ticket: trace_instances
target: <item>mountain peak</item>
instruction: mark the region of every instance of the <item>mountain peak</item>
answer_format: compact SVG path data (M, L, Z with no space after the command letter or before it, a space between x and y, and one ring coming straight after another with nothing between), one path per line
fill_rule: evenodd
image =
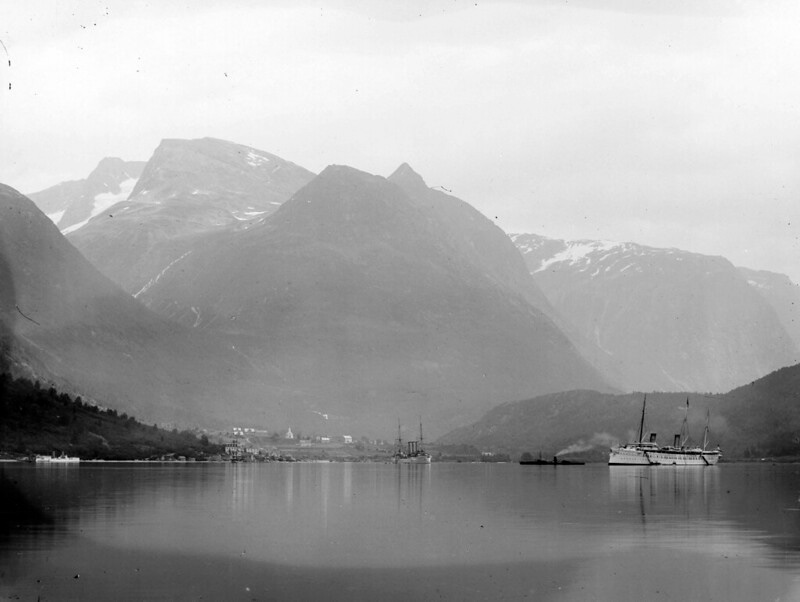
M325 178L340 177L355 177L360 178L373 179L378 177L361 170L346 165L330 164L318 175Z
M124 160L118 157L106 157L100 160L94 171L96 171L107 168L120 166L124 164Z
M408 192L417 193L423 191L427 191L428 187L423 178L411 168L409 164L404 162L389 176L388 180L393 183L399 186Z
M144 161L126 161L117 157L106 157L101 160L87 178L87 182L92 183L93 187L91 192L98 193L104 192L108 190L119 192L119 183L124 180L131 178L138 179L145 165Z

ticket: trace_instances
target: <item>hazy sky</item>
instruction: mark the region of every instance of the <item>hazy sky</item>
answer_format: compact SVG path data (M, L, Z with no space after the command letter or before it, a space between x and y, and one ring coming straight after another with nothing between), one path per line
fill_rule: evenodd
M795 2L714 2L669 0L499 2L351 0L287 1L33 1L6 3L0 13L0 37L8 53L0 67L0 181L29 193L68 179L84 178L105 155L146 161L162 138L217 137L263 149L317 172L334 162L386 176L406 160L433 186L442 186L482 211L507 232L534 232L558 238L602 238L723 255L738 265L787 273L800 284L800 5Z

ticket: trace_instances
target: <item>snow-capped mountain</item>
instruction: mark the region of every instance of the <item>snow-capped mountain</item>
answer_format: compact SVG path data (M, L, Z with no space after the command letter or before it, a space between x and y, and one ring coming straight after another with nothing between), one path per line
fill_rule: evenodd
M0 184L0 368L57 385L60 389L136 415L142 419L193 422L203 416L207 421L224 413L223 407L215 417L213 406L219 398L230 395L230 388L246 380L250 369L235 351L218 336L212 337L167 321L150 311L96 270L64 237L53 223L28 199L11 188Z
M628 390L678 390L725 391L798 361L798 347L759 288L752 285L744 275L726 259L671 249L658 249L630 243L585 240L573 241L555 240L532 234L520 234L510 236L522 254L531 274L550 301L562 315L588 358L606 374L611 374Z
M163 140L147 163L128 196L111 206L79 228L67 231L69 240L102 272L133 295L192 247L194 238L225 229L241 229L268 215L314 176L311 172L269 153L238 144L210 138L195 140Z
M145 166L145 162L135 161L124 161L118 158L104 158L86 179L66 182L57 185L44 190L27 195L59 228L65 234L77 230L94 217L102 213L115 204L128 198Z
M354 429L378 433L399 417L412 422L423 413L433 433L472 420L497 401L530 396L534 392L580 387L608 388L602 377L586 362L548 316L526 298L538 296L514 247L491 222L460 200L433 192L407 166L388 179L341 166L331 166L291 197L275 213L243 231L206 237L150 283L138 298L159 313L196 329L235 337L237 349L282 390L251 409L279 414L308 431L321 412L341 417ZM507 266L503 258L518 262Z

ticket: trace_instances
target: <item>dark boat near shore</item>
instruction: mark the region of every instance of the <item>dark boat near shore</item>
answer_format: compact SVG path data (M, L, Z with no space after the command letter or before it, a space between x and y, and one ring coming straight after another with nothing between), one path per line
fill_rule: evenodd
M580 461L562 460L559 461L555 455L552 460L553 461L543 459L540 452L539 458L535 459L534 460L528 452L523 453L519 462L520 465L546 465L550 466L573 465L584 465L585 463Z

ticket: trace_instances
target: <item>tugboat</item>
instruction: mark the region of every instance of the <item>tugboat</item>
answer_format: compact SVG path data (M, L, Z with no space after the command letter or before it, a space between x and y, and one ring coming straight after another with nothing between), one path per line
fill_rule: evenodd
M519 462L522 465L536 465L559 466L580 465L584 465L585 463L581 461L562 460L558 460L557 456L554 456L552 461L544 460L540 451L538 459L533 459L528 452L523 453Z
M408 441L406 447L404 448L401 435L401 428L398 420L398 432L397 447L393 457L394 464L431 464L431 455L424 450L423 443L422 422L420 418L420 436L418 441Z
M536 459L533 458L530 453L524 452L521 457L519 463L521 465L551 465L551 462L543 459L541 451L539 453L539 457Z

